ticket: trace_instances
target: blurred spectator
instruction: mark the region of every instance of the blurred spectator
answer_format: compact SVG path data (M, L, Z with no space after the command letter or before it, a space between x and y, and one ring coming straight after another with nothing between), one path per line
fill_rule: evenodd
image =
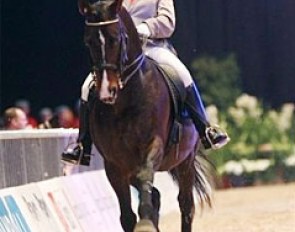
M3 116L4 129L7 130L15 130L31 128L30 124L29 126L27 117L25 113L22 109L16 107L12 107L7 109L6 109Z
M0 117L0 128L3 128L4 126L3 119L4 118Z
M31 109L30 102L28 100L24 99L20 99L15 102L15 106L23 110L27 116L29 126L30 125L32 126L30 127L36 128L38 124L37 120L32 116L31 115Z
M39 123L38 128L41 129L59 128L58 118L57 115L54 115L52 109L48 107L43 107L39 112Z
M74 128L79 128L79 121L80 121L79 119L80 99L78 99L75 105L74 110Z
M53 116L49 119L38 125L38 129L44 129L59 128L61 127L59 123L59 119L57 114L53 114Z
M63 128L76 128L75 121L75 119L73 111L71 108L65 105L62 105L56 108L56 113L58 117L59 126Z
M39 123L43 123L49 120L53 117L53 112L49 107L46 107L42 108L39 112Z

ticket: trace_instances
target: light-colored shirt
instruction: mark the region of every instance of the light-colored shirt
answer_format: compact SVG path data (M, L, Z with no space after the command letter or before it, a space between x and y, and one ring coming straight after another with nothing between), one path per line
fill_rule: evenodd
M170 38L173 33L175 29L175 13L174 4L173 0L124 0L123 5L127 10L131 16L136 26L137 26L141 23L146 23L150 30L151 34L150 38L155 39Z

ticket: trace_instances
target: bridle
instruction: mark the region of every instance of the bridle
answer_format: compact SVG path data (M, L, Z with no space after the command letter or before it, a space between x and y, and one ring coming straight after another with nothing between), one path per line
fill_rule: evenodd
M119 65L106 62L105 57L103 57L103 59L101 63L97 63L93 65L92 69L92 73L95 79L96 77L97 79L96 73L97 71L108 70L118 71L119 69L119 73L120 73L118 82L119 84L119 88L122 89L126 86L127 83L135 73L139 70L142 65L145 58L145 55L142 53L129 64L128 65L126 64L128 60L127 51L127 41L128 37L125 32L125 31L121 29L123 28L120 24L120 44ZM121 22L118 17L114 19L111 19L107 21L97 22L90 22L87 20L85 20L85 25L89 27L101 27L117 23L121 24ZM121 78L124 76L124 79Z
M85 21L85 25L90 26L98 27L112 24L117 23L119 22L119 18L115 18L117 19L107 20L109 21L97 22L90 22L87 20Z

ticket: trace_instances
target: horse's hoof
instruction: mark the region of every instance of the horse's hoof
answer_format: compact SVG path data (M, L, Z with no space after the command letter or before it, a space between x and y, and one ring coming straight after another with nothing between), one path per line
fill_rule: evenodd
M145 219L140 220L138 223L137 223L135 227L134 232L157 232L157 230L152 222L152 221Z

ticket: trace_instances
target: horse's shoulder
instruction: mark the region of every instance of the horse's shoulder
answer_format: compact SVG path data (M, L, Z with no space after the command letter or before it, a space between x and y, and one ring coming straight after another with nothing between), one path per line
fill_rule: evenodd
M145 58L147 58L147 62L152 66L153 66L161 73L164 80L168 86L170 93L176 97L177 99L177 101L184 102L186 96L186 92L184 84L182 80L175 69L172 66L164 64L161 64L152 59L148 57Z

